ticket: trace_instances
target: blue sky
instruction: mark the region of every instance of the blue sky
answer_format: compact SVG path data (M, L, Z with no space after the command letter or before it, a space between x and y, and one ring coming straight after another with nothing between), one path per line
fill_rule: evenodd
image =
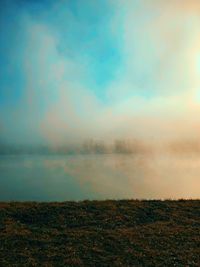
M4 105L7 102L17 101L21 94L21 90L26 90L24 83L26 79L23 68L24 54L31 41L31 30L32 25L27 25L31 20L32 24L45 25L48 31L52 34L59 40L55 46L59 54L65 59L69 58L78 64L86 64L87 71L83 82L92 87L95 93L101 100L106 101L106 86L114 79L122 61L119 41L114 35L112 36L109 25L113 15L113 11L108 1L100 1L95 3L91 1L60 1L47 1L5 1L5 7L2 3L1 28L1 46L0 53L3 63L1 67L1 101ZM11 92L7 100L5 91L7 87L12 87ZM49 53L49 64L54 64L55 58ZM40 49L37 45L38 39L32 45L32 50ZM38 68L37 63L32 61L33 68Z
M175 130L170 126L173 120L183 121L187 117L188 124L187 128L191 128L193 122L196 126L195 115L199 110L198 102L200 85L199 74L200 53L199 48L200 19L197 11L200 5L197 0L183 1L176 0L167 2L163 0L155 2L151 0L143 1L104 0L94 1L90 0L26 1L3 0L1 4L0 19L0 136L1 140L16 143L33 142L77 140L81 138L105 138L118 136L145 136L147 124L151 136L161 136L166 133L170 135ZM185 135L190 134L182 122L180 128Z

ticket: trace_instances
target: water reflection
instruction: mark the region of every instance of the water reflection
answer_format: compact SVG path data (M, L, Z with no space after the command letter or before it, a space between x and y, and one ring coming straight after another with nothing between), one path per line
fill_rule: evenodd
M34 155L24 156L20 155L16 156L0 156L0 200L25 200L52 201L93 199L116 198L200 198L200 159L197 155L189 156L177 156L166 154L140 155L109 154L105 155L50 155L40 156Z

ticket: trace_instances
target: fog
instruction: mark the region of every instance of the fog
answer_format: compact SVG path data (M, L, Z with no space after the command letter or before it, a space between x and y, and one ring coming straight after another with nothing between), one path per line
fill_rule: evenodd
M124 1L120 0L98 1L36 1L0 1L0 54L2 61L0 69L0 131L1 177L2 199L34 199L49 200L95 198L138 198L158 198L199 197L199 165L200 141L199 137L200 125L199 117L200 111L200 55L199 48L200 20L199 11L200 5L198 0L151 1Z
M106 142L112 142L116 139L139 139L144 142L180 139L197 139L199 130L199 120L197 115L200 111L199 98L199 36L200 22L198 14L199 6L199 1L164 1L141 1L137 4L131 1L103 1L98 4L87 0L84 6L79 2L72 4L67 1L50 2L16 1L2 1L1 8L1 44L0 51L5 67L1 69L0 137L1 143L16 144L43 144L56 145L82 143L89 139L96 139ZM9 23L12 16L13 23Z
M0 185L0 200L8 201L12 200L25 201L61 201L72 200L95 199L121 199L125 198L154 199L164 199L169 198L173 199L182 198L198 198L200 185L199 174L200 162L199 157L194 155L178 156L166 154L162 155L155 154L150 156L139 154L135 155L115 154L88 155L59 155L39 156L33 155L19 156L0 156L0 170L1 174Z

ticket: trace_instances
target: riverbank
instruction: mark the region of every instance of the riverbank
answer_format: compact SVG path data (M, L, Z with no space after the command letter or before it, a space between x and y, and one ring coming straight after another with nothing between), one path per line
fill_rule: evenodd
M0 266L87 266L184 266L200 266L200 200L156 201L121 200L117 201L108 200L106 201L58 202L53 203L21 202L0 203Z

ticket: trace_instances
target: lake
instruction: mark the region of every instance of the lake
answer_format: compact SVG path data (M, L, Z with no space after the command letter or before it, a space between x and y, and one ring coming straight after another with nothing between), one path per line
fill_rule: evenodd
M163 154L148 155L116 154L92 154L88 155L0 155L0 201L8 201L12 200L19 201L58 201L73 200L96 199L110 199L137 198L141 199L190 198L200 198L200 158L198 155L182 156Z

